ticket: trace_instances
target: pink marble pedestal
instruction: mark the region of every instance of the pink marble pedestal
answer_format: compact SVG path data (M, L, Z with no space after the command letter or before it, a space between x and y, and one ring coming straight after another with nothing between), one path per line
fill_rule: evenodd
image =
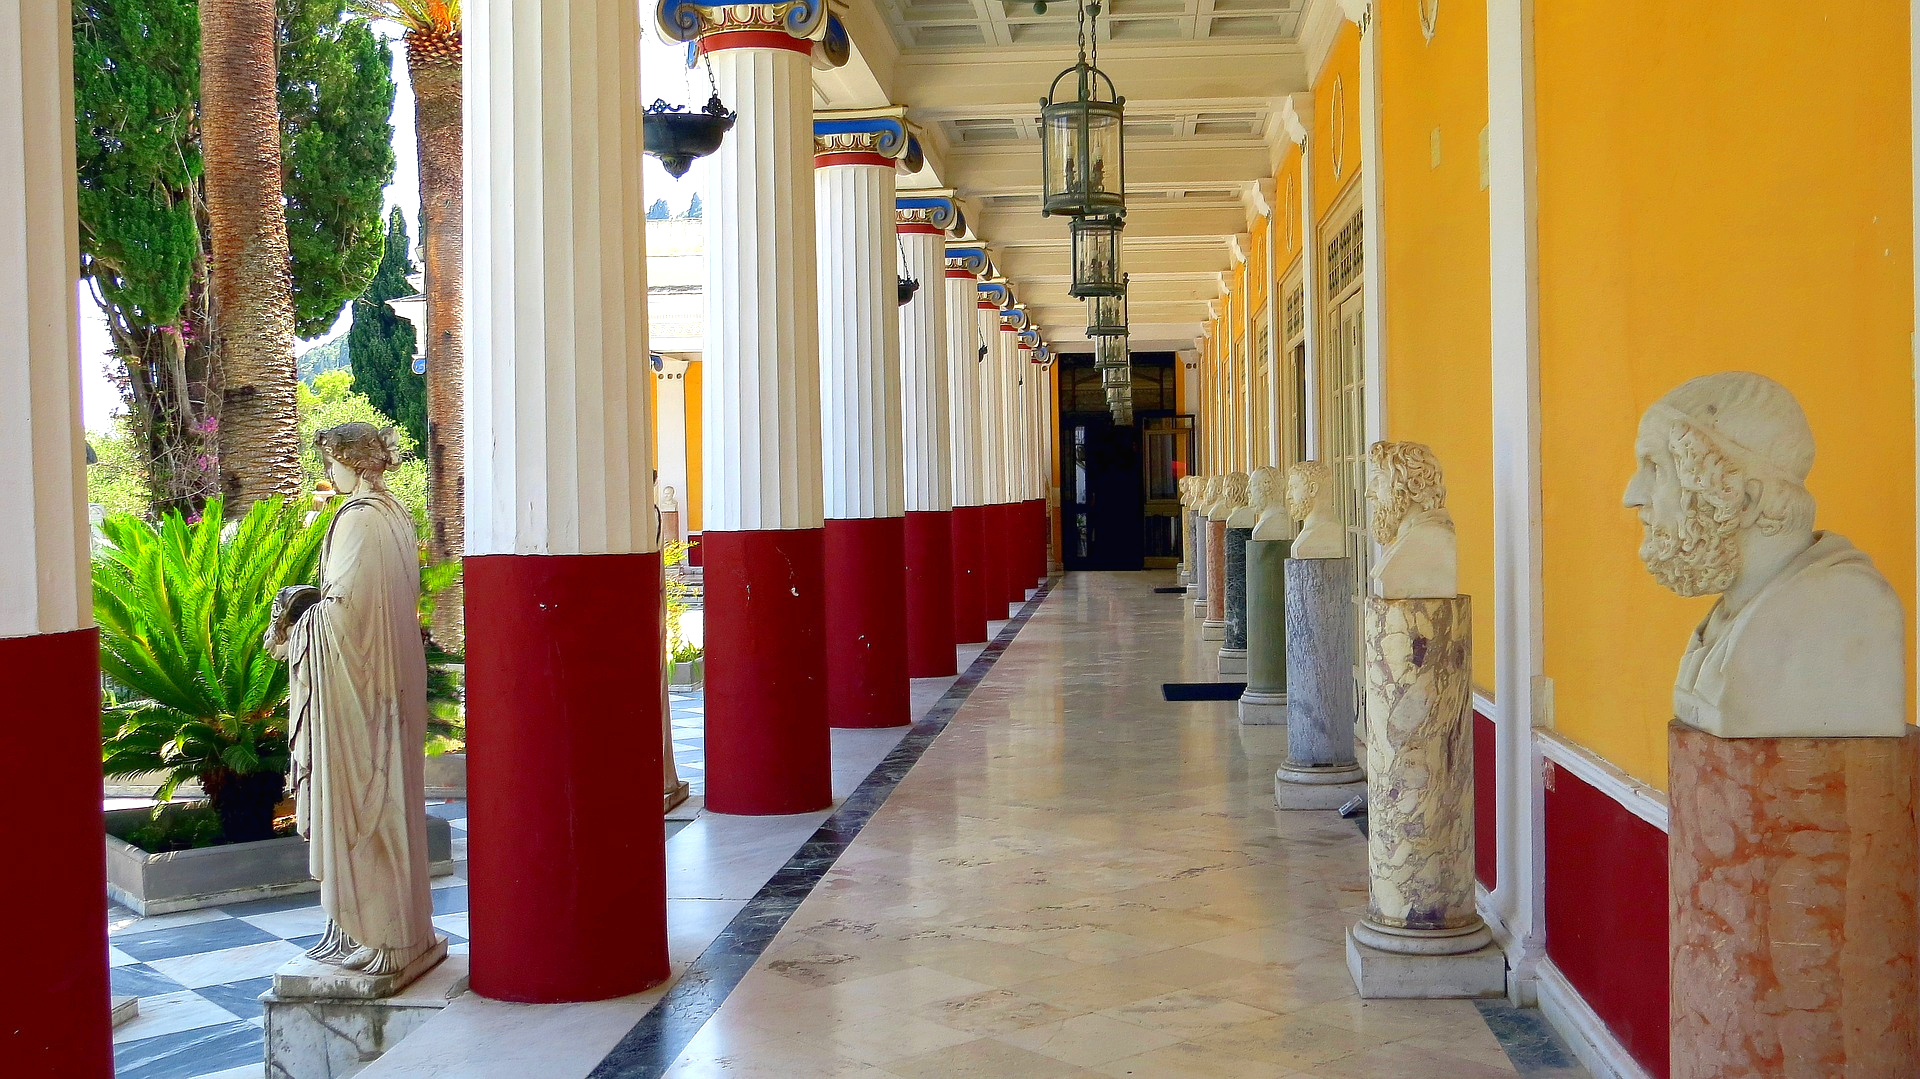
M1915 977L1920 928L1915 895L1920 876L1920 833L1915 829L1916 767L1920 733L1900 738L1720 738L1676 722L1670 732L1670 801L1671 1079L1920 1077L1920 981Z
M1206 570L1207 576L1205 617L1202 624L1202 640L1223 641L1226 635L1226 523L1223 519L1218 521L1208 520L1204 522L1206 541Z

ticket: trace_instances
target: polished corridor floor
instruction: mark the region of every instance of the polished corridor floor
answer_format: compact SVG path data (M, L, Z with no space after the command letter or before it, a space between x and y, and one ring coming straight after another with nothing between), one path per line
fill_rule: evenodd
M1231 703L1167 704L1159 683L1211 678L1210 650L1178 596L1153 593L1161 574L1076 574L1059 583L954 716L665 1074L674 1077L1020 1077L1414 1077L1583 1076L1533 1012L1468 1001L1361 1002L1344 965L1343 933L1366 904L1364 839L1355 824L1328 813L1278 813L1272 808L1271 775L1284 756L1284 729L1239 727Z

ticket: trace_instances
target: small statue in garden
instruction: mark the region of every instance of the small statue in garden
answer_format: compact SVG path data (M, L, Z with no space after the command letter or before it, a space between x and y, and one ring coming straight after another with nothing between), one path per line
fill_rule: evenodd
M272 653L290 664L289 734L298 832L311 842L310 871L319 882L329 925L322 940L306 953L313 959L371 975L398 975L438 944L431 919L423 770L427 715L425 658L417 611L420 565L412 515L386 490L383 475L398 462L398 432L356 422L322 430L314 439L341 503L329 525L320 556L318 585L287 588L276 599L266 643Z

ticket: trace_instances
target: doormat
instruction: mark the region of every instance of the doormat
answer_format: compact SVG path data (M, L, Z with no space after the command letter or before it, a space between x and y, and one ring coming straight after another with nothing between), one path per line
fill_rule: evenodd
M1195 683L1163 683L1163 695L1166 700L1174 702L1195 701L1237 701L1246 690L1246 682L1200 682Z
M1153 591L1157 594L1186 594L1187 588L1183 586L1175 586L1173 587L1156 587Z

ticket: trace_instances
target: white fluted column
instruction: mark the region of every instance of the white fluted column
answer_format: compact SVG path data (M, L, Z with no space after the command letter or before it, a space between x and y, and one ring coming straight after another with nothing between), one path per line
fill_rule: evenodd
M1008 617L1009 574L1002 543L1007 516L1004 472L1006 425L1002 402L1002 384L1013 332L1003 328L1002 307L1011 302L1011 294L1004 284L988 281L978 285L980 300L980 327L987 354L978 366L980 405L979 462L984 513L984 562L985 608L991 621Z
M913 677L948 677L957 673L954 626L952 529L953 499L950 445L947 310L944 249L947 230L960 224L960 213L949 191L897 198L894 223L903 260L902 271L920 287L898 312L901 353L906 484L906 641L908 673Z
M7 1016L0 1024L0 1074L108 1077L113 1074L104 926L97 913L105 884L101 847L98 644L91 611L76 291L78 272L71 12L65 0L0 1L0 324L7 328L8 346L0 354L0 509L10 531L0 563L0 664L9 673L9 721L0 724L0 755L29 765L15 772L16 794L34 813L33 885L0 889L0 923L18 927L10 936L12 958L33 973L31 989L5 994Z
M659 691L664 655L658 549L653 495L643 197L635 163L641 153L637 7L619 0L485 0L468 8L466 88L468 315L466 602L472 817L491 838L471 859L473 988L486 997L536 1003L603 999L636 992L667 977L664 836L658 817L635 818L620 808L632 776L663 774L664 740L635 733L661 730ZM611 919L630 920L635 932L614 942L596 928Z
M711 4L662 0L660 22L670 37L698 40L710 60L719 95L739 116L706 168L705 214L708 320L703 392L703 552L705 593L707 802L711 810L735 814L784 814L820 810L832 802L826 694L823 464L813 149L813 54L829 28L825 5L817 1Z
M896 157L909 146L901 109L879 113L824 113L815 118L815 179L821 344L820 355L824 455L827 700L830 725L845 728L894 727L911 722L906 649L904 456L894 214Z
M981 426L981 317L978 278L987 268L985 249L956 247L946 250L944 287L947 307L947 351L949 398L949 449L954 507L952 529L954 638L957 643L986 642L989 614L984 587L985 502L980 464Z

